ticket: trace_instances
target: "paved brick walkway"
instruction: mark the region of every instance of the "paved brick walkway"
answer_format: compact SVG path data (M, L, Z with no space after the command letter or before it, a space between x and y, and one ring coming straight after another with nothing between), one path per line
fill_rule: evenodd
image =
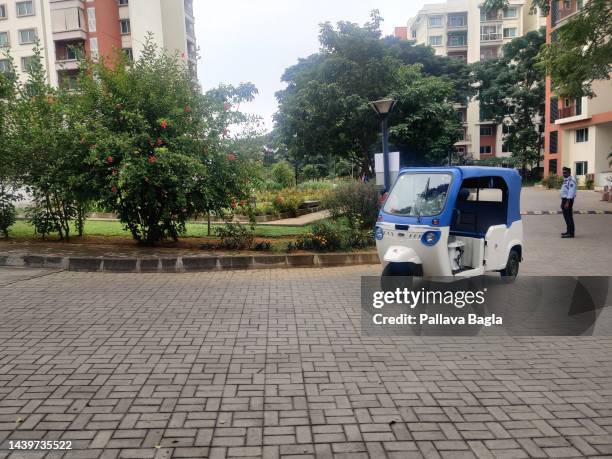
M378 266L364 267L183 274L104 274L42 271L0 277L0 458L63 457L63 452L20 453L7 451L8 440L71 440L75 449L64 456L79 458L262 457L390 457L581 457L591 455L612 455L612 338L449 338L364 337L360 335L359 276L378 273Z

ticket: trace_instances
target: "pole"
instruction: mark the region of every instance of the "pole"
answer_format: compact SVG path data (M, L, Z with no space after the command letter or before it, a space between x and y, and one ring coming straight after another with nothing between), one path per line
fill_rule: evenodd
M388 131L387 116L383 116L382 121L383 150L383 156L384 178L384 191L387 192L390 190L390 175L389 156L388 135Z

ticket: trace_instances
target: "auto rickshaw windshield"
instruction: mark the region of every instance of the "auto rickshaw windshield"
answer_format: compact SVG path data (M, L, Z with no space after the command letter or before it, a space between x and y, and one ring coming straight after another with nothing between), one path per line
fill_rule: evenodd
M395 215L410 216L434 216L440 214L444 208L446 201L450 184L452 179L452 175L447 173L406 173L399 176L390 194L386 200L382 211Z

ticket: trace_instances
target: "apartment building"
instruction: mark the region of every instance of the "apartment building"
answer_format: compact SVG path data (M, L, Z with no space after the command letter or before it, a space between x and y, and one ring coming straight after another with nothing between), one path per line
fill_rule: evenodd
M194 68L197 56L193 10L193 0L0 0L0 50L9 48L22 79L32 58L32 49L37 38L41 43L45 67L51 84L57 86L73 87L76 83L79 50L94 58L111 55L116 49L121 49L131 57L138 57L142 51L147 34L151 31L154 40L159 46L172 53L176 52ZM0 54L0 72L6 70L9 62Z
M608 80L596 81L591 85L596 97L590 98L558 98L551 91L550 78L546 80L546 114L544 160L544 174L553 173L560 175L563 167L570 167L580 183L584 183L587 174L593 174L596 188L612 185L606 178L612 178L612 169L609 165L608 155L612 152L612 86ZM553 0L551 4L551 13L548 17L546 27L548 44L554 39L555 33L583 8L583 2L579 0Z
M529 15L531 0L510 0L510 6L505 10L486 12L480 10L481 0L448 0L443 3L425 4L415 17L409 19L406 26L396 28L395 34L397 38L413 40L417 43L432 46L436 54L462 60L469 63L497 57L501 54L503 45L511 40L545 24L545 18L539 14ZM470 100L465 103L456 106L462 125L461 138L455 145L455 150L468 159L481 159L497 156L510 156L511 153L503 141L503 126L482 118L477 100Z

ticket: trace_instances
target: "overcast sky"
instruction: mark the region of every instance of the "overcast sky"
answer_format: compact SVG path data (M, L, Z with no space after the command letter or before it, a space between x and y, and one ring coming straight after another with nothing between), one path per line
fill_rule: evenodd
M245 111L263 116L268 130L272 128L272 116L278 107L273 93L283 88L280 78L286 68L296 63L298 59L319 51L318 36L319 24L326 21L335 22L345 20L362 24L368 21L370 10L379 9L384 20L383 29L385 35L391 35L395 26L401 26L423 6L425 0L198 0L194 0L197 39L202 58L199 64L198 75L205 90L214 87L220 83L237 84L248 81L254 83L259 90L259 94L254 102L241 108Z

